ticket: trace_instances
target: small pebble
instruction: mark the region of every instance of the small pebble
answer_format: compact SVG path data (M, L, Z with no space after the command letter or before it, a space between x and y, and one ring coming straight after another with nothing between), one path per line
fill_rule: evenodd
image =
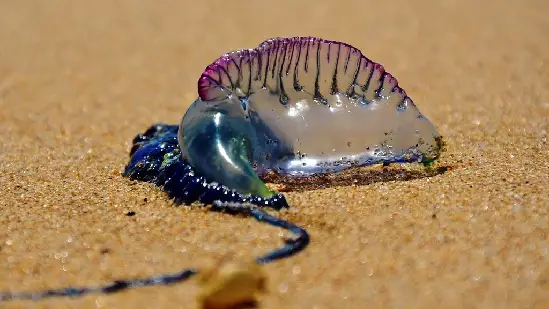
M201 309L218 309L241 308L247 308L256 304L258 296L265 291L266 277L260 265L254 262L228 261L221 261L211 266L200 270L198 276L198 281L200 288L197 298Z

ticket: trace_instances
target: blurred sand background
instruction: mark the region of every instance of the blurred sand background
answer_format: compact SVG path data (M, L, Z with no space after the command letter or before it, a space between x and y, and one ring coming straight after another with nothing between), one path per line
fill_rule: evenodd
M285 193L292 208L279 215L307 228L313 240L308 248L298 256L266 266L269 293L260 301L263 308L549 308L549 119L549 2L542 0L514 1L433 0L403 1L136 1L2 0L0 10L0 290L25 291L74 285L96 285L120 278L135 278L204 265L205 261L230 253L241 258L260 255L282 244L279 230L249 219L210 213L199 207L175 207L158 188L148 184L133 183L121 177L133 136L155 122L176 123L196 96L196 81L205 66L226 51L254 47L266 38L278 36L314 36L351 43L392 73L426 116L432 120L447 141L447 151L436 166L447 171L428 175L418 166L368 169L351 184ZM0 308L195 308L196 283L192 280L175 286L136 289L111 295L92 295L76 299L0 303Z

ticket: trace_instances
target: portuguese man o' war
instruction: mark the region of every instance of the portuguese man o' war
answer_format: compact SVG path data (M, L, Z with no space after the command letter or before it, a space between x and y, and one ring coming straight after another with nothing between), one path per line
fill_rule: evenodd
M423 115L390 73L386 72L383 66L368 59L357 49L348 44L311 37L270 38L256 48L234 51L223 55L207 67L198 80L198 97L184 115L179 125L157 124L135 137L124 175L130 179L151 182L163 188L176 203L190 204L194 202L213 205L213 209L246 214L269 224L290 230L296 237L286 242L285 246L257 259L258 263L266 263L295 254L307 246L310 238L304 229L268 214L261 207L281 208L289 206L283 195L268 188L261 178L272 173L283 179L334 173L357 167L375 164L418 162L429 164L438 158L442 150L442 138L430 121ZM0 293L0 299L39 299L51 296L75 296L95 292L107 293L131 287L179 282L193 275L197 271L190 269L178 273L146 279L117 281L99 288L71 288L34 293Z
M377 163L408 162L416 161L428 162L437 158L440 152L440 136L430 122L423 116L392 75L384 71L384 67L367 59L355 48L346 44L313 38L278 38L265 41L255 49L235 51L224 55L207 67L198 82L199 97L188 110L180 124L179 141L183 156L199 172L212 180L246 193L268 198L275 195L257 178L268 171L287 177L296 177L337 172L353 167Z
M210 205L213 201L230 202L245 202L277 208L288 206L283 196L269 189L260 178L268 173L274 173L282 177L302 177L342 171L346 169L378 163L413 162L429 163L439 157L442 146L442 138L428 119L423 116L392 75L386 72L382 66L368 59L357 49L347 44L308 37L268 39L254 49L247 49L226 53L205 69L198 82L198 97L185 114L179 126L157 125L135 138L131 161L124 174L130 178L151 181L164 186L169 195L179 202L190 203L197 201ZM173 172L166 172L174 163L178 165ZM177 131L177 143L174 137ZM170 177L174 172L177 177Z

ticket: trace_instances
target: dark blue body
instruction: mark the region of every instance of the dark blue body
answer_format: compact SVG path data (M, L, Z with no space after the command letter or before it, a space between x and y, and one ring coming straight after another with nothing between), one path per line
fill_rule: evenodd
M210 181L196 172L181 156L177 138L178 126L174 125L158 124L152 126L142 134L137 135L133 141L133 146L130 152L130 161L126 167L123 175L131 179L153 183L163 188L174 201L179 204L190 204L194 202L199 202L207 205L212 204L216 201L223 202L249 203L259 206L277 209L288 207L287 201L281 193L267 199L251 195L244 195L227 187Z

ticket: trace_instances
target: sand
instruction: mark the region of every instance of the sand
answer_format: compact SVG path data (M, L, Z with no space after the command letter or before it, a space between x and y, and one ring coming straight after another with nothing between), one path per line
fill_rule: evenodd
M261 308L549 308L549 17L549 2L540 0L518 1L289 1L241 1L236 4L218 1L44 1L10 0L0 2L0 291L26 291L70 285L96 285L120 278L135 278L204 265L207 260L229 254L241 259L262 254L281 245L281 231L249 219L208 212L198 205L176 208L159 189L149 184L133 183L121 176L133 136L155 122L176 123L196 96L196 81L205 66L227 50L252 47L268 37L308 35L351 43L391 72L446 139L447 149L432 172L418 166L369 168L353 181L314 188L306 187L285 193L292 207L279 215L308 229L312 242L300 255L266 266L269 292L261 300ZM92 295L81 298L0 303L0 308L196 308L197 283L192 280L175 286L142 288L111 295Z

